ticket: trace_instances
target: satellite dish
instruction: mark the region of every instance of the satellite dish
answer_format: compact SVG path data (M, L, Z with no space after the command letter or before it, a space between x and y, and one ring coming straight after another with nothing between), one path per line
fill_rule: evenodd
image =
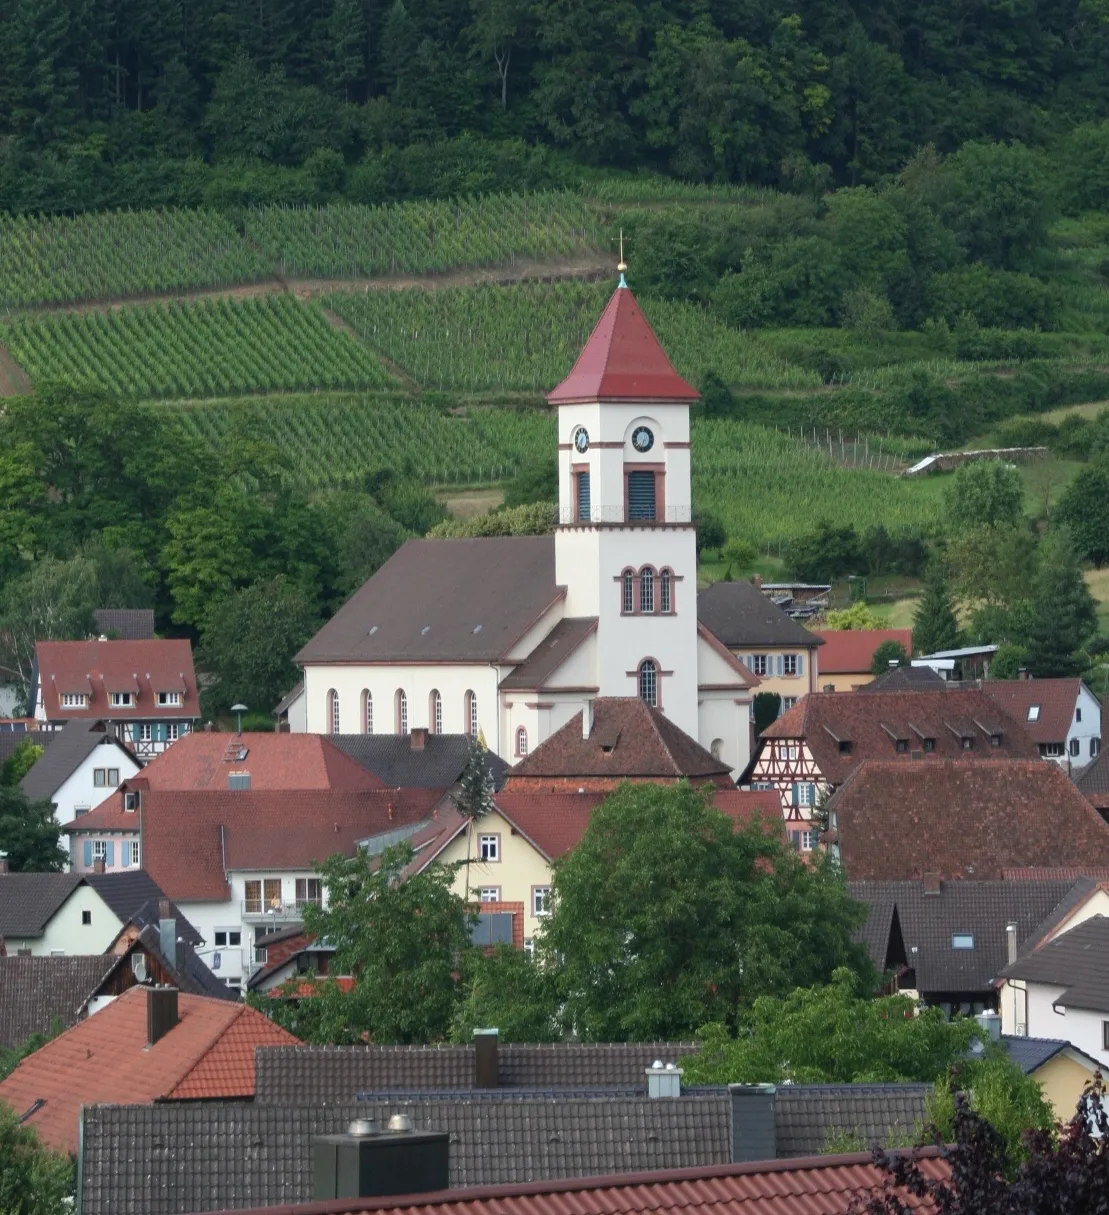
M132 972L137 982L141 984L146 982L149 976L148 972L146 955L141 953L133 953L131 960Z

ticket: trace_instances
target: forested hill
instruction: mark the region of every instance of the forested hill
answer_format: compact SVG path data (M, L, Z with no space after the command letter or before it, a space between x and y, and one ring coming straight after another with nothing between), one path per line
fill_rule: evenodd
M868 183L897 170L924 144L948 153L971 139L1015 140L1056 150L1069 137L1066 162L1109 161L1091 131L1074 130L1109 115L1109 3L1105 0L732 0L183 0L1 0L0 10L0 209L54 212L116 206L318 200L341 193L356 201L568 184L569 164L653 169L689 180L756 183L815 193L834 185Z

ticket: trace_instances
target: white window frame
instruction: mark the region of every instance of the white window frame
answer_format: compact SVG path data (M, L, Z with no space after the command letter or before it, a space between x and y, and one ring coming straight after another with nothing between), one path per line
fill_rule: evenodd
M134 693L128 692L112 692L110 695L110 703L112 707L134 707L135 701Z
M760 677L766 677L768 674L768 655L764 654L752 654L752 673Z
M479 901L483 903L501 902L501 888L496 886L489 886L479 888Z
M1027 721L1032 722L1037 722L1039 719L1041 706L1038 704L1034 704L1029 706L1027 713Z
M1044 757L1051 758L1063 758L1066 752L1066 748L1064 744L1060 743L1045 743L1043 753Z
M173 742L177 741L180 735L179 724L172 722L166 724L166 742Z
M88 707L88 696L85 694L62 693L61 702L63 708L84 708Z
M149 742L153 741L153 729L151 723L141 723L139 727L139 742Z
M98 860L106 861L107 849L107 841L103 840L94 840L92 843L92 858L94 863Z
M466 702L467 720L466 725L468 734L473 737L477 737L480 727L479 721L478 704L476 693L471 690L466 692Z
M550 914L550 906L551 886L534 886L531 891L532 915L537 918L546 916Z
M500 863L500 833L489 833L479 835L479 858L482 863Z
M961 951L969 951L975 948L974 934L967 932L953 932L951 939L951 949Z
M137 840L126 840L122 842L122 849L126 852L129 865L136 867L140 867L140 842Z
M814 803L815 799L814 794L814 785L810 782L798 782L798 807L811 807Z
M158 692L158 705L162 707L175 707L180 706L182 702L181 693L177 691L171 692Z
M785 676L794 676L798 675L798 655L794 653L792 654L788 653L783 656L783 672Z
M298 907L306 905L322 906L323 902L324 888L323 879L316 877L294 878L294 901ZM309 894L310 883L315 883L318 897L314 898ZM304 886L304 896L299 895L298 888L302 882Z
M782 712L787 712L796 706L798 698L796 697L782 697Z
M527 757L529 748L527 730L525 726L518 726L515 732L515 752L518 757Z

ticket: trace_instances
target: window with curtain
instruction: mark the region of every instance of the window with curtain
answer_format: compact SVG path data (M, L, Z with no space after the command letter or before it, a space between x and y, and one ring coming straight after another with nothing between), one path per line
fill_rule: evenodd
M672 573L668 568L661 571L659 580L660 584L660 611L665 614L672 612Z
M635 608L634 597L634 586L635 576L633 570L626 570L623 575L622 584L622 611L626 614L632 614Z
M362 725L364 733L371 734L374 732L373 721L373 701L371 692L367 689L362 692Z
M336 691L333 689L328 692L328 713L329 729L332 734L336 734L340 733L340 705L338 696Z
M650 614L654 612L654 571L649 567L644 567L640 572L640 596L639 609L640 613Z
M657 670L655 662L649 659L642 662L639 669L639 694L641 699L652 707L657 707L658 700L657 691Z

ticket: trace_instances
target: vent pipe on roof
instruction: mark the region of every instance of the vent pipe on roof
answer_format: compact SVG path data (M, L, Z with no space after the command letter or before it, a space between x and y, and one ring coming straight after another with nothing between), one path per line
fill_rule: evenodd
M378 1131L371 1119L358 1118L351 1122L346 1134L320 1136L312 1138L313 1199L330 1200L340 1198L367 1198L426 1193L446 1189L449 1185L449 1134L445 1132L414 1131L409 1115L397 1114L389 1118L387 1131Z
M655 1060L653 1064L645 1069L648 1083L648 1097L653 1099L674 1098L681 1097L681 1078L684 1069L679 1069L673 1061L665 1064L660 1060Z
M776 1158L775 1100L776 1086L768 1084L730 1084L732 1135L732 1163L772 1160Z
M1007 962L1010 965L1017 961L1018 953L1017 926L1015 922L1011 922L1006 924Z
M494 1089L499 1087L499 1067L498 1052L499 1032L498 1028L474 1029L473 1034L475 1050L475 1087L482 1089Z
M985 1033L987 1041L995 1043L1000 1040L1001 1032L1001 1017L996 1011L988 1010L974 1016L976 1022Z
M582 735L583 739L589 739L592 730L594 719L594 702L592 698L588 698L583 701L582 726Z

